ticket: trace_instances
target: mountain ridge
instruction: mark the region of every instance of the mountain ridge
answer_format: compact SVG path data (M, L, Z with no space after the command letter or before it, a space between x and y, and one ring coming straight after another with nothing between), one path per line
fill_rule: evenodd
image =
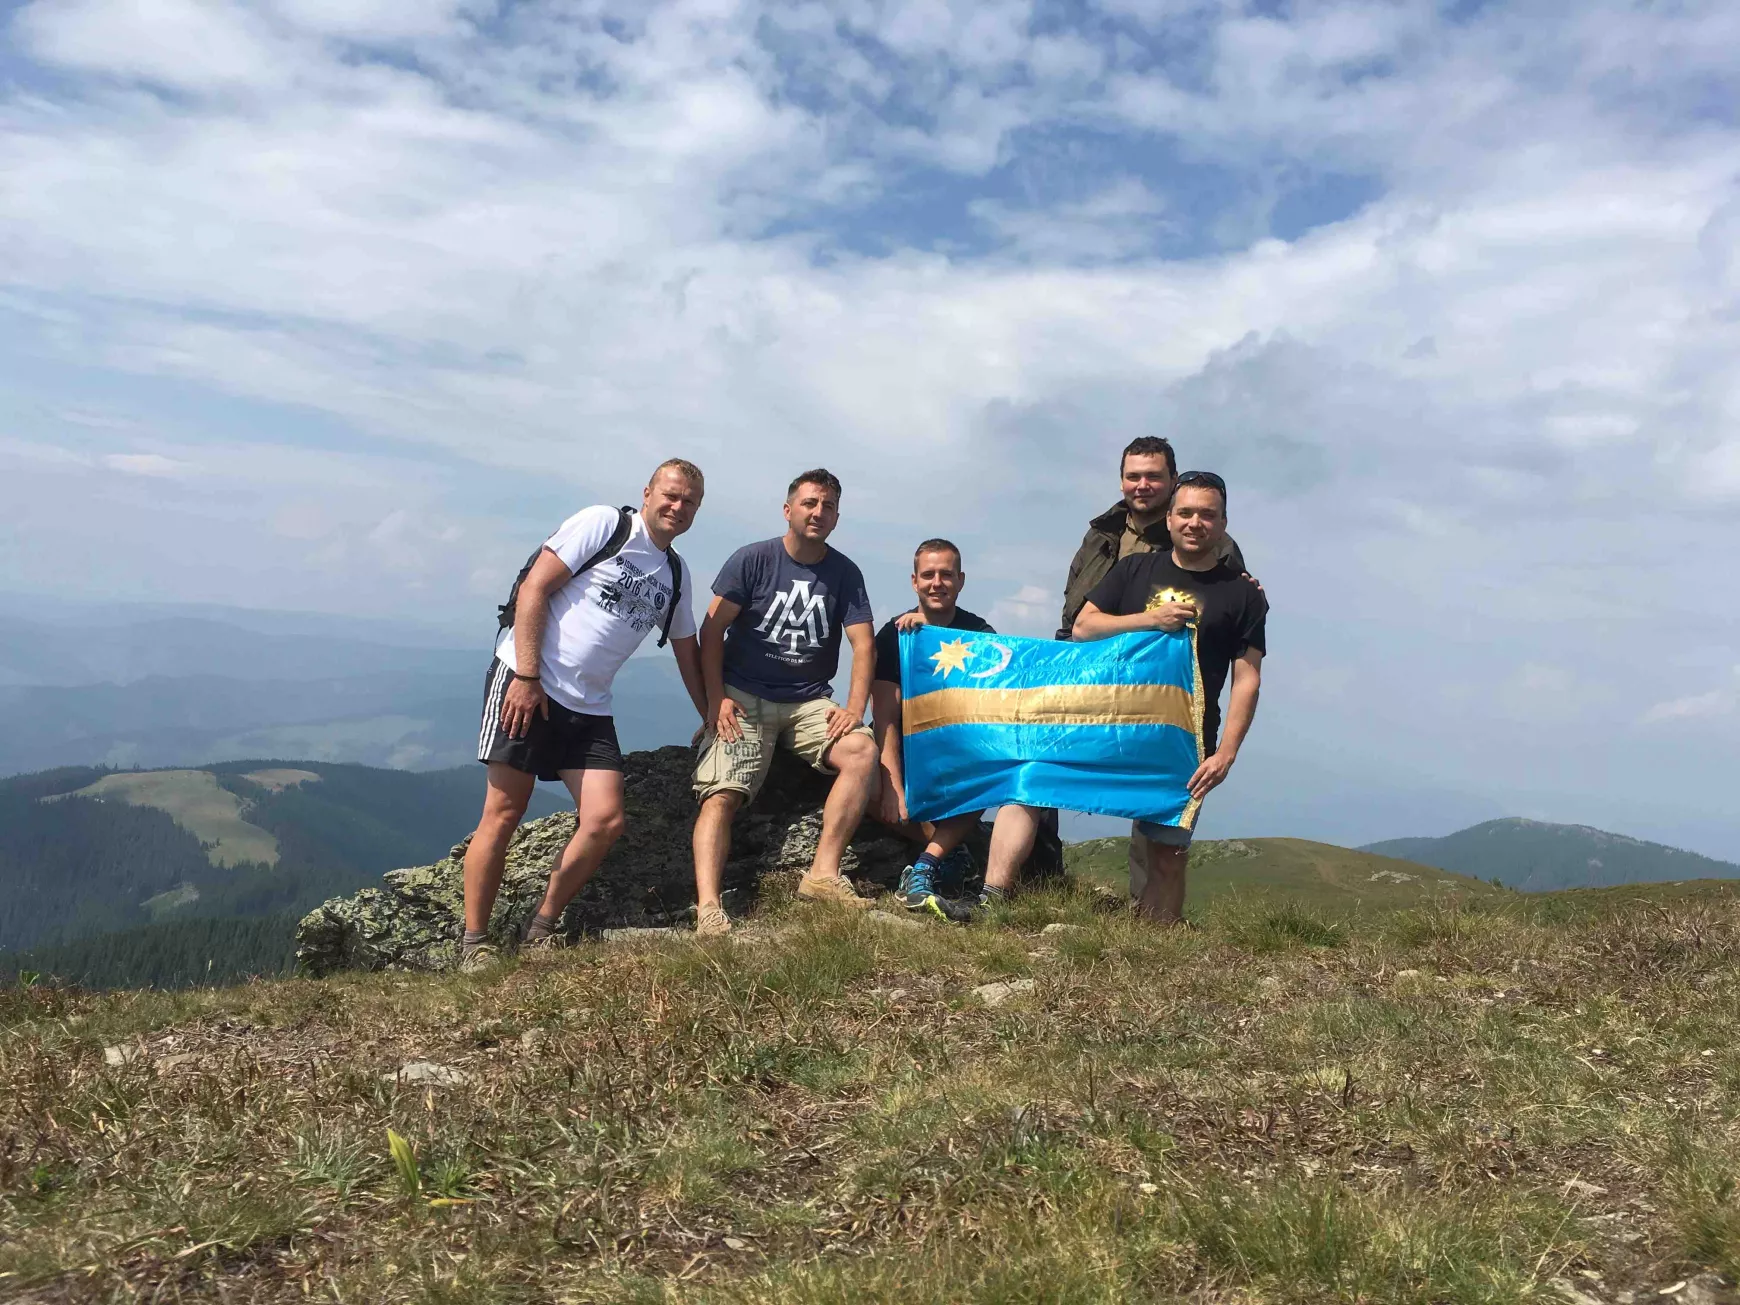
M1740 866L1686 850L1580 824L1562 824L1523 817L1507 817L1479 823L1440 837L1395 838L1367 844L1356 850L1416 861L1443 870L1499 882L1527 893L1689 880L1740 878Z

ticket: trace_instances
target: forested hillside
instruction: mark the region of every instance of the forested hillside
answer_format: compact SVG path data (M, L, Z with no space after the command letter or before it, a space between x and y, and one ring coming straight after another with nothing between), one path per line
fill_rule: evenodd
M474 826L482 795L483 769L475 766L416 773L324 762L231 762L197 771L123 772L70 768L0 781L0 921L0 952L39 949L111 932L185 920L298 914L326 898L371 884L389 869L435 861ZM219 854L227 834L212 827L214 798L222 802L231 826L246 830L255 860L236 861ZM540 790L533 810L540 815L558 807L555 792Z
M95 935L68 943L20 952L0 953L0 984L44 979L94 988L173 988L234 983L254 977L278 977L290 972L294 958L295 913L241 918L194 918Z

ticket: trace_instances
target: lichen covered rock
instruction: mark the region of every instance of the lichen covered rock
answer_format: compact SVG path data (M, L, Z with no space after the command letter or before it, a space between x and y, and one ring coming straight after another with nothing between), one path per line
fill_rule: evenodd
M625 757L626 832L564 917L564 930L571 938L617 928L666 926L691 919L695 902L690 833L696 808L690 787L692 752L668 747ZM328 901L302 919L297 932L298 966L315 976L346 969L434 969L454 959L463 906L462 865L468 839L437 864L388 872L382 886ZM821 809L831 782L782 751L757 801L737 815L724 882L728 905L747 908L768 876L793 880L811 864L821 826ZM575 829L573 811L524 823L510 843L501 891L490 924L492 939L510 945L539 904L552 866ZM843 870L869 892L892 886L916 849L867 818L844 858ZM972 844L978 866L983 867L986 839L982 830Z

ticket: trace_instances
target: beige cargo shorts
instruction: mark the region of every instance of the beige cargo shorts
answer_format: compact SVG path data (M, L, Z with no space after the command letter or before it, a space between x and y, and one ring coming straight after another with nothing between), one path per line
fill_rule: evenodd
M832 743L827 736L827 713L838 705L825 698L795 703L769 701L727 686L726 694L739 705L742 736L737 742L723 742L712 729L704 735L692 785L698 802L720 792L742 793L746 804L754 798L770 773L775 747L783 745L824 775L836 773L825 762ZM849 732L873 737L869 728L861 724Z

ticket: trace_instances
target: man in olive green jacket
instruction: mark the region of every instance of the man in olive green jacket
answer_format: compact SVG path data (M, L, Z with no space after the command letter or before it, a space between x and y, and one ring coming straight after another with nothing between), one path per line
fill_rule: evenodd
M1068 640L1086 597L1119 559L1137 553L1172 549L1164 520L1178 473L1174 451L1167 439L1146 435L1131 442L1124 450L1120 462L1122 497L1119 503L1090 521L1087 533L1070 564L1057 639ZM1133 821L1129 849L1130 893L1139 902L1146 882L1147 840ZM1248 572L1238 546L1230 537L1223 540L1220 555L1236 572ZM1049 813L1040 836L1042 843L1054 834L1056 812Z
M1120 463L1122 498L1116 505L1093 519L1069 567L1057 640L1067 640L1087 595L1122 557L1135 553L1170 550L1171 544L1164 521L1178 469L1171 444L1161 437L1139 437L1125 448ZM1237 544L1229 538L1223 541L1222 559L1242 574L1247 570Z

